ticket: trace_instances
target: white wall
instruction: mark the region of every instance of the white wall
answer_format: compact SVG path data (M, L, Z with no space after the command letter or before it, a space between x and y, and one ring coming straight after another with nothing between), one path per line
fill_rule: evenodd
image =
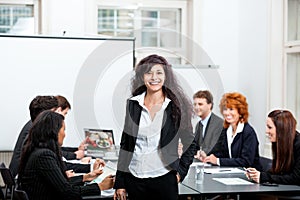
M194 22L194 33L199 34L194 36L195 40L199 41L202 46L206 51L216 65L219 65L219 71L224 87L224 92L231 92L236 91L245 95L248 101L250 114L249 121L257 132L260 143L260 153L265 154L265 118L267 110L267 86L268 50L269 40L268 36L269 22L269 1L254 0L250 1L229 0L225 1L219 0L201 0L201 3L197 2L198 7L194 7L194 12L200 15ZM215 99L215 103L218 105L219 101Z
M131 39L115 40L94 38L96 39L72 39L65 37L56 38L38 37L6 37L0 36L0 43L1 66L0 71L0 90L6 96L1 101L2 104L1 109L0 120L3 125L1 133L0 150L13 150L15 144L22 128L29 119L29 105L33 98L39 95L63 95L70 101L72 109L68 113L66 120L66 138L64 141L64 146L77 146L84 138L83 128L92 128L113 129L116 134L120 135L123 119L120 123L114 119L120 114L120 110L125 108L126 100L120 100L119 95L123 95L127 90L129 82L115 86L123 78L132 71L133 65L133 53L134 41ZM115 73L109 73L112 68ZM117 106L121 109L119 110L114 110Z
M268 105L273 103L268 101L268 76L267 71L269 63L269 49L270 21L269 23L271 2L270 0L254 0L250 1L230 0L188 0L191 10L193 19L190 22L192 26L189 36L203 48L211 58L216 65L219 65L219 72L224 88L224 92L238 91L244 94L248 99L250 114L250 122L256 130L259 136L261 153L264 153L263 149L265 140L265 119ZM65 30L67 36L78 35L82 36L86 35L86 19L92 11L86 6L91 4L84 0L43 0L43 33L49 35L61 35ZM215 104L218 105L220 99L215 99ZM214 109L218 109L216 105Z
M194 24L195 28L199 27L200 31L199 36L195 35L194 34L194 38L200 37L200 44L208 54L216 65L219 65L219 72L221 76L225 91L238 91L238 63L239 59L238 54L238 39L239 35L238 28L238 0L228 0L224 1L220 0L201 0L200 10L195 8L194 12L198 13L200 21L195 19ZM219 100L216 100L215 104L218 104Z
M269 1L253 0L251 1L241 1L239 4L239 67L239 90L244 92L248 99L249 103L250 120L257 132L260 142L261 154L266 154L265 145L265 124L267 112L267 88L268 78L267 71L269 63L269 55L268 50L269 40L268 36L269 32L269 18L270 12L269 7Z
M79 36L84 36L85 20L85 0L42 0L42 30L42 34L60 36L62 36L64 31L66 32L66 35Z

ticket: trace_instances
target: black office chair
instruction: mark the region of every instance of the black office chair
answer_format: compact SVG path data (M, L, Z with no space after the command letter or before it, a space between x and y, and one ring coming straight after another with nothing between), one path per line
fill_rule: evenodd
M264 157L260 157L260 162L262 166L262 171L269 171L267 170L271 169L272 165L272 159L271 159Z
M23 190L22 190L15 188L14 191L13 196L13 200L29 200L27 193Z
M1 187L0 188L0 198L1 200L5 200L4 194Z
M8 199L9 195L11 200L12 198L13 200L13 192L15 185L15 181L9 168L6 168L5 164L3 163L1 163L0 168L2 178L5 185L5 199Z

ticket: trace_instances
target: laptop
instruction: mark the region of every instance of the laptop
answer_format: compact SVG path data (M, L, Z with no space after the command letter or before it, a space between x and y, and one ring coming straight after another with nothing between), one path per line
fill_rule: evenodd
M84 132L86 140L87 145L86 150L86 155L89 156L97 158L101 158L109 160L117 159L117 155L115 149L115 142L114 138L113 131L112 129L102 129L88 128L84 128Z

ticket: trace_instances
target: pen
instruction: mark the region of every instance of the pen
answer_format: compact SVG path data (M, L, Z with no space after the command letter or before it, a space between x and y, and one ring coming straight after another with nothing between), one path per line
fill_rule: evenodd
M247 172L250 173L251 171L251 170L244 167L243 169Z
M219 170L219 172L223 172L230 171L232 170Z

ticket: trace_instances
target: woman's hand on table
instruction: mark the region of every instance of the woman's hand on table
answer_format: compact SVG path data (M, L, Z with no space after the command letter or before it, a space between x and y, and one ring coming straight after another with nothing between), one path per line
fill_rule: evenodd
M244 168L246 172L245 173L248 179L251 180L252 180L257 183L260 183L260 171L259 171L254 168Z
M126 200L126 190L124 189L117 189L114 194L114 200Z

